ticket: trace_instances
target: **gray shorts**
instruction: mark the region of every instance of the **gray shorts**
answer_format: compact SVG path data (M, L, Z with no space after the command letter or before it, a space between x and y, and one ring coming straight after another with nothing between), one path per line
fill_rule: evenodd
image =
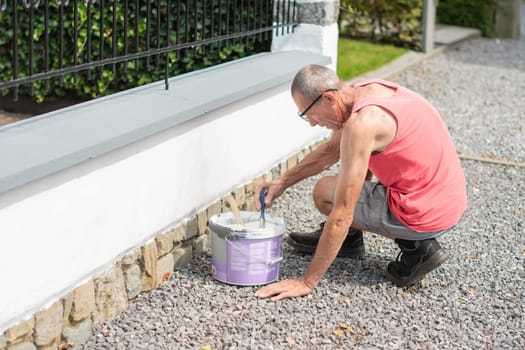
M376 233L387 237L404 239L409 240L421 240L438 237L451 229L447 229L435 232L418 232L411 229L399 222L389 209L387 199L387 188L382 184L377 182L365 181L364 185L357 203L354 214L354 223L362 227L367 231Z

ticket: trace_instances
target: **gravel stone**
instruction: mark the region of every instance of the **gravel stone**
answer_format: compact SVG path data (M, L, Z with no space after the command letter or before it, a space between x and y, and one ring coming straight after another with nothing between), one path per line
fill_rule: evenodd
M464 160L462 164L467 178L469 206L462 221L440 241L451 257L446 263L417 286L403 289L393 285L383 276L387 263L396 257L398 250L391 240L365 232L366 256L360 259L337 259L315 291L309 296L275 303L253 297L257 287L239 287L225 284L212 279L209 253L192 260L187 267L172 275L163 287L137 296L126 312L94 329L92 336L81 349L407 349L525 349L525 233L525 168ZM525 109L525 41L502 40L481 38L468 41L407 69L390 79L417 91L429 99L441 113L461 154L525 162L525 135L523 113ZM317 176L290 188L268 212L287 221L286 237L291 231L316 229L323 218L314 208L310 194ZM299 277L308 266L310 257L294 253L284 242L280 279ZM337 174L337 165L323 173Z

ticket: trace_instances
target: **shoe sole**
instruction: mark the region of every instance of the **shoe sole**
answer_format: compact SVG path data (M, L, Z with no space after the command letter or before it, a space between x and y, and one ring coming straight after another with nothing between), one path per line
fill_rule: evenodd
M436 252L426 261L413 271L412 277L408 276L405 278L399 278L391 274L387 266L386 272L386 276L388 279L399 287L407 287L413 285L418 282L422 280L428 273L436 269L445 262L448 258L448 253L443 249L441 249Z
M286 241L298 252L311 254L315 253L316 246L307 245L300 243L290 238ZM343 258L356 258L364 256L365 252L364 245L356 249L350 250L346 249L344 250L340 250L337 256Z

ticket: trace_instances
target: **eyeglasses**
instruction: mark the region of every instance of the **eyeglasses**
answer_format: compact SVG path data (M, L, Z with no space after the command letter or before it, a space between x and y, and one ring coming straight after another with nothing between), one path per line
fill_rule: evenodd
M299 111L297 112L299 117L306 121L309 121L307 116L306 115L306 114L322 97L326 92L335 91L339 90L337 89L328 89L324 91L318 96L312 102L302 113Z

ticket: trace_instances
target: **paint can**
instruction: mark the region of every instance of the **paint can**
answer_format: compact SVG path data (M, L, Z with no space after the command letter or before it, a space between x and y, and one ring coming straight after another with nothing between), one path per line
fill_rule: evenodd
M281 218L266 215L266 224L264 228L260 228L260 212L241 211L240 216L246 224L242 225L237 224L234 216L231 212L227 212L215 215L209 219L209 224L211 233L212 253L211 265L213 278L229 284L247 286L266 284L278 280L280 263L282 259L282 236L285 230L285 223Z

